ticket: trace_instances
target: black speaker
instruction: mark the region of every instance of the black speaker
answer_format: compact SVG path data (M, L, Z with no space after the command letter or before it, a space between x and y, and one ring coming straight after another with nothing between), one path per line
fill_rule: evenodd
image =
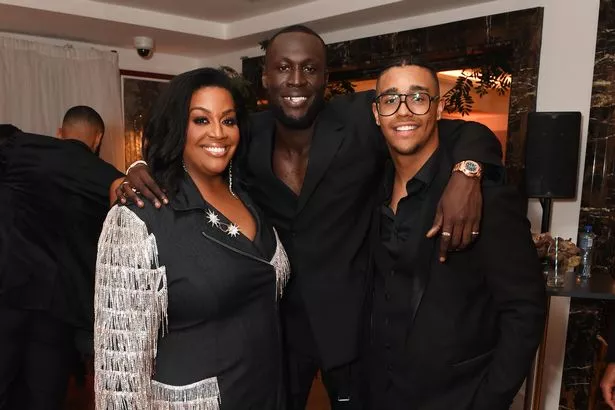
M581 112L533 112L528 114L526 146L526 188L527 196L531 198L572 198L576 196L581 128Z

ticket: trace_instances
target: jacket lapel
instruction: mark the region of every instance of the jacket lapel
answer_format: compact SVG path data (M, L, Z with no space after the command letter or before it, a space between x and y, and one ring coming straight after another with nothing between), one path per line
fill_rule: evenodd
M251 134L249 151L248 156L248 171L254 176L256 181L264 181L273 182L276 178L273 173L272 164L273 141L275 126L275 122L271 113L268 111L256 114L251 117L252 124L251 128L254 130Z
M433 222L438 204L444 190L449 180L452 164L449 156L444 147L440 147L438 162L438 171L431 184L428 190L427 196L421 209L419 218L420 224L419 229L416 234L421 236L418 241L419 245L414 249L405 249L402 244L403 255L398 259L396 267L401 268L410 269L412 278L410 294L410 313L409 324L412 326L421 303L424 293L429 281L430 273L433 261L436 257L437 247L439 243L439 235L434 238L426 238L425 235L431 227Z
M339 120L335 119L329 111L324 110L318 120L315 129L309 156L309 160L306 174L299 198L296 213L300 213L327 170L336 154L340 145L344 139L345 133L343 125Z
M206 202L201 196L196 186L187 173L180 184L180 190L170 199L170 205L175 211L196 213L200 221L197 227L202 233L203 237L227 248L243 255L257 257L259 256L251 242L246 237L239 235L233 237L226 232L228 220L217 210ZM245 196L238 186L235 191L246 205ZM214 223L217 219L218 223Z

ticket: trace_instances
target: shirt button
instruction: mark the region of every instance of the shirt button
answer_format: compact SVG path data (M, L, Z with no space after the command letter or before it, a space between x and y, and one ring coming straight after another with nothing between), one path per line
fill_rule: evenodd
M389 293L387 292L386 291L384 296L386 301L390 301L391 297Z
M385 317L384 321L384 325L387 326L389 325L389 318L387 317Z
M395 270L391 270L389 273L391 277L395 276Z

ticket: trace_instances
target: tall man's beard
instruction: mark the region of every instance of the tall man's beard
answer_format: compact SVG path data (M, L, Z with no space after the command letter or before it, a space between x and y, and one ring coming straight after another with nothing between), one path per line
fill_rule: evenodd
M287 115L279 104L274 103L270 106L275 118L283 125L287 128L298 130L306 129L312 126L325 103L324 94L324 86L321 91L317 92L312 103L308 108L307 112L301 117L292 117Z

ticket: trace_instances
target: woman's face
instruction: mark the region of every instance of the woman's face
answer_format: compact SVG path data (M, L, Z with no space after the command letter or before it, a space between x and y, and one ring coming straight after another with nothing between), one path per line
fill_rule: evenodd
M236 151L240 138L240 133L237 121L234 101L230 92L223 88L217 87L204 87L194 92L190 104L185 146L183 156L185 167L192 175L201 174L208 176L217 176L223 173Z

